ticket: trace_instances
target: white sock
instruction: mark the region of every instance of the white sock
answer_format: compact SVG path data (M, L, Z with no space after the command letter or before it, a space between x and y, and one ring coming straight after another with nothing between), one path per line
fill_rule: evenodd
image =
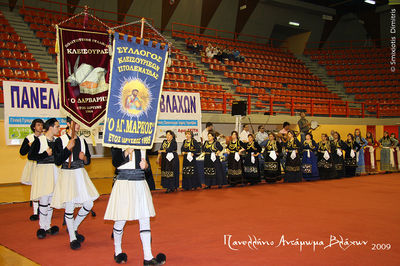
M33 210L33 214L35 215L39 214L38 213L39 202L37 201L32 201Z
M50 203L52 198L52 196L49 196L48 201L49 203L48 204L47 219L47 226L49 230L51 227L51 223L53 211L53 209L54 208L50 207Z
M93 201L86 201L88 202L84 202L83 205L79 211L74 221L74 230L77 231L79 226L81 223L86 217L89 213L93 206Z
M40 229L48 230L48 222L47 224L48 218L48 212L49 196L43 196L39 198L39 223Z
M151 260L153 257L151 249L151 239L150 222L150 218L148 217L146 218L139 219L140 232L140 236L142 243L144 255L144 260Z
M113 233L115 250L115 254L116 256L121 253L122 253L122 243L123 229L125 225L126 221L125 220L121 220L119 221L115 221L113 229Z
M74 220L73 216L74 212L74 203L72 202L67 202L65 205L65 214L64 216L70 238L70 242L71 242L76 239L74 227Z

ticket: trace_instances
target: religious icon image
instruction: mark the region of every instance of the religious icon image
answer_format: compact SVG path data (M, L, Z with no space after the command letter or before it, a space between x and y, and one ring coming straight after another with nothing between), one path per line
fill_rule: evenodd
M149 90L145 84L139 79L135 79L124 82L122 85L122 93L120 103L124 112L131 116L139 116L143 112L147 110L149 106L150 98Z
M108 85L105 80L106 70L101 67L94 67L90 65L85 63L79 64L80 57L79 56L75 62L74 67L74 72L71 71L71 64L72 63L68 62L68 70L69 76L66 81L72 86L79 86L80 93L93 95L98 94L104 92L108 90Z

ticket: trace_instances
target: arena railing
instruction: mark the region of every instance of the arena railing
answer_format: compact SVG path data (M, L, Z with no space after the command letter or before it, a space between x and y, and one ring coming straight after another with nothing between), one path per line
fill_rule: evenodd
M293 116L300 110L307 110L307 112L310 116L319 115L325 115L329 117L336 116L344 117L375 118L400 116L400 104L395 111L385 108L386 107L391 108L395 105L389 103L367 104L362 102L344 101L338 105L337 100L327 99L311 99L309 102L299 101L299 98L291 97L290 103L284 102L275 102L275 98L274 95L267 95L263 97L268 97L267 103L255 102L254 96L242 94L229 94L229 98L236 97L236 99L245 100L247 103L247 114L260 114L260 113L268 115L285 114ZM221 101L222 99L222 113L225 114L230 113L231 109L228 102L228 94L223 93ZM276 110L277 107L283 107L287 110ZM372 107L372 110L368 111L368 106ZM255 104L256 109L252 109Z
M122 24L138 20L139 20L143 17L128 14L115 12L107 10L100 9L88 7L88 11L93 15L98 17L102 20L113 23L118 24ZM29 6L25 4L25 0L23 0L21 8L25 8L39 11L54 12L64 15L68 15L70 16L74 14L68 14L68 7L73 7L78 8L84 10L85 6L76 5L50 0L40 0L38 1L58 6L58 10L54 10L48 9ZM119 21L110 19L102 18L102 14L110 14L118 16L119 15L124 15L124 21ZM145 18L150 24L154 26L154 20L151 18ZM75 9L75 13L78 13Z
M274 43L277 42L279 43L283 41L277 40L262 36L253 35L222 30L194 25L185 24L181 23L173 22L171 32L172 30L172 37L177 36L177 34L181 34L190 36L195 37L200 37L213 38L223 40L253 44L263 45L271 47L274 47ZM253 41L240 40L241 35L243 37L247 37ZM200 33L201 29L204 29L204 32L210 30L211 34Z
M390 39L386 38L385 39L355 40L330 41L326 41L314 42L308 41L306 45L306 50L329 49L338 49L371 48L385 48L389 46L390 44Z

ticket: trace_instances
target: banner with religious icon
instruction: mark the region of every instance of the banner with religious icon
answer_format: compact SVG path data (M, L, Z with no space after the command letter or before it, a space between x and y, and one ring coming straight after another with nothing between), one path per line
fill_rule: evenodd
M159 105L162 88L167 57L168 45L163 46L159 43L154 43L150 40L147 45L142 38L139 44L134 36L128 39L128 35L121 35L115 32L114 39L110 90L107 103L107 110L104 129L103 145L109 147L129 147L147 149L151 149L155 137Z
M99 122L105 114L108 93L110 70L110 54L109 52L110 38L108 33L81 29L76 29L58 28L57 32L59 49L58 58L58 73L60 88L60 97L62 110L66 112L66 115L70 116L87 128L91 128Z

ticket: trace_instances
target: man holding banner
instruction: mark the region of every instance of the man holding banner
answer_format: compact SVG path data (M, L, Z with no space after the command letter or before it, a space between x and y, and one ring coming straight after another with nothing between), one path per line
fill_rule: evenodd
M146 159L146 149L151 149L155 137L159 104L164 75L168 46L161 48L159 43L154 46L151 40L146 46L142 38L139 45L134 37L129 41L126 34L121 41L119 33L114 34L114 44L110 91L108 97L104 131L103 146L112 147L112 158L113 164L117 169L117 176L108 203L104 219L114 221L113 233L115 250L113 259L118 263L125 263L128 255L122 251L122 237L126 221L138 220L144 256L144 265L161 265L165 263L166 256L160 252L154 259L152 254L151 245L150 217L155 217L155 212L150 191L145 179L145 170L148 166Z

